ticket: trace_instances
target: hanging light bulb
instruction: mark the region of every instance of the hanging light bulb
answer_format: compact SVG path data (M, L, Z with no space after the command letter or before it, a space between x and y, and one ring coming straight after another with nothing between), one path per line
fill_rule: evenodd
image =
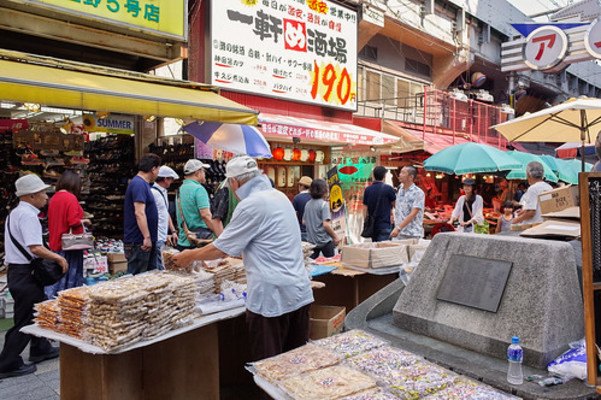
M107 118L110 114L110 112L104 111L96 111L95 114L98 119L103 119Z
M40 110L41 109L41 105L37 103L23 103L23 105L28 111L32 112L36 112Z

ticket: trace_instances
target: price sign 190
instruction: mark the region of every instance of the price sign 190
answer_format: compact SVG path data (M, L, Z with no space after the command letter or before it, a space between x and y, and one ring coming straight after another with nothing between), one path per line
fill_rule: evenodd
M314 61L313 79L311 93L312 98L316 99L319 94L327 103L346 104L349 100L354 101L356 96L355 89L355 82L353 82L350 75L345 67L341 69L338 63L335 67L331 62L325 65L318 66L316 61Z

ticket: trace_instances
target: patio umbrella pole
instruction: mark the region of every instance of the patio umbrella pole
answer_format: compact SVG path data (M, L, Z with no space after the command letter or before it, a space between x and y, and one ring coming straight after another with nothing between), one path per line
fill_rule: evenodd
M588 136L588 125L586 115L586 111L584 110L580 110L581 120L581 171L585 173L585 141Z

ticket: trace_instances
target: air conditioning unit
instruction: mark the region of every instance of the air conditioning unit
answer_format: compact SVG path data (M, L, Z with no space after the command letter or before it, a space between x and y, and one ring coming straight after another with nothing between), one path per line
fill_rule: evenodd
M452 99L464 102L467 102L468 98L466 94L462 91L456 88L454 88L449 94Z

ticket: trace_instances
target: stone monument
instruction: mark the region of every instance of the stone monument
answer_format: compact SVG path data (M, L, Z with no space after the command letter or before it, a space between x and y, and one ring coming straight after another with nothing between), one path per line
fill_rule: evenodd
M581 339L584 335L582 291L579 284L573 248L565 242L505 236L455 233L441 233L435 236L396 304L393 313L393 323L403 329L428 336L485 354L504 359L512 336L519 336L524 352L524 364L539 368L543 368L566 349L569 342Z

